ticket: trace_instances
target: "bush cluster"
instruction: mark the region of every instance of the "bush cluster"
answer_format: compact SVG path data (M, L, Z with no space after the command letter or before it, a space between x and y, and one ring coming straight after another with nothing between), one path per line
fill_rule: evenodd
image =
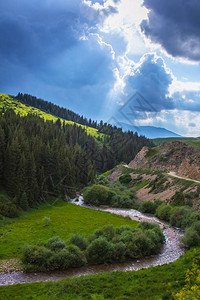
M77 246L72 244L67 246L59 237L54 237L49 240L44 246L38 245L32 246L28 245L24 248L23 252L22 261L24 265L25 270L29 271L36 270L65 270L71 267L80 267L86 264L86 258L83 252Z
M182 241L187 247L200 246L200 221L195 221L191 226L186 228L186 231L184 237L183 236Z
M159 199L155 199L152 203L152 201L144 201L140 204L139 209L140 211L144 213L148 213L155 214L156 210L162 203L163 202Z
M119 180L121 184L129 184L127 183L131 182L132 179L130 174L125 174L121 176L120 176Z
M185 235L181 240L187 247L200 246L200 215L189 206L178 206L170 205L164 204L161 200L157 199L153 202L149 201L145 201L140 204L139 210L145 213L151 213L156 215L160 219L169 222L173 226L183 229L185 229ZM177 193L176 196L177 203L182 204L182 197L181 193Z
M200 215L195 211L191 208L187 206L181 206L173 207L169 205L163 204L156 209L156 216L159 218L168 222L173 226L185 229L185 234L183 238L181 239L184 244L188 247L199 246L200 244Z
M199 220L200 220L200 215L191 208L187 206L181 206L173 207L169 205L163 204L162 203L156 210L156 216L159 218L168 222L173 226L178 227L182 229L184 229L190 226L195 222Z
M16 205L14 204L14 200L13 200L9 197L5 197L4 195L0 195L0 211L1 215L6 216L4 217L14 218L18 216L18 211Z
M95 231L87 240L79 234L73 235L68 245L58 237L51 238L45 245L27 246L24 248L22 261L26 270L65 270L71 267L79 267L88 264L100 264L116 262L120 262L128 259L139 258L158 253L165 239L163 233L158 225L144 222L143 221L135 230L128 226L123 226L116 228L112 225L107 225L102 228Z
M86 204L96 205L94 206L106 205L123 208L134 208L135 206L135 195L133 190L127 190L125 185L124 187L121 183L115 183L112 187L103 185L98 183L91 186L87 188L86 187L83 194L84 200ZM101 179L100 183L103 180Z

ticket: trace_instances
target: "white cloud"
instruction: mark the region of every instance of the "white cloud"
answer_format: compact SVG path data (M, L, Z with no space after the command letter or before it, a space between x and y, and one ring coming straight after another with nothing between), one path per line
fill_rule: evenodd
M147 9L142 6L142 0L123 0L118 3L116 7L117 7L118 13L110 15L105 21L99 28L102 33L107 33L111 34L117 32L125 38L127 45L126 54L144 54L147 49L145 45L144 41L140 34L140 30L139 26L143 19L147 19Z
M200 82L183 81L178 80L178 79L173 76L173 81L169 88L169 92L171 96L172 95L176 92L181 92L188 91L199 92L200 94ZM185 95L184 96L185 98Z

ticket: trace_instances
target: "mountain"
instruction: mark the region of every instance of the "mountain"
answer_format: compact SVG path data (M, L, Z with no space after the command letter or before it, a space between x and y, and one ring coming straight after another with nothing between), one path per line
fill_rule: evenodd
M170 143L163 143L163 144L153 148L144 147L136 156L133 161L130 162L129 167L132 168L139 168L157 170L161 170L167 172L172 171L177 173L177 175L185 177L185 176L196 180L200 180L200 162L199 141L182 142L184 141L175 141Z
M120 126L119 124L115 124L115 126L120 127L124 130L122 131L128 131L128 130L139 133L138 134L138 135L142 135L150 139L159 138L177 137L181 137L181 136L175 133L164 128L151 126L136 126L120 122Z

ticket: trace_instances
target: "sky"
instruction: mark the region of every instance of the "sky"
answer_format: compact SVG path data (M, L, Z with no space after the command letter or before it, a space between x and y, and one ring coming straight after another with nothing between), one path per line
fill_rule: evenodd
M200 136L200 0L194 0L51 0L0 0L0 92L15 95L19 92L27 93L52 102L90 118L118 124L123 122L137 126L150 126L163 127L184 136Z

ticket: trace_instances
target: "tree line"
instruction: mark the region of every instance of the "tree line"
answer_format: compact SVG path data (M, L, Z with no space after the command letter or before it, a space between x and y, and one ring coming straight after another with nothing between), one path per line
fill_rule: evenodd
M51 120L46 122L42 119L34 115L29 115L21 118L12 109L4 112L0 112L0 190L6 190L15 206L25 210L29 207L33 207L38 203L44 201L46 197L50 195L55 196L63 195L73 196L76 191L91 182L95 175L95 167L86 153L81 147L85 143L89 143L92 137L88 136L84 130L77 126L64 125L62 127L58 121L55 125ZM1 197L0 214L9 215L9 201L5 200Z
M60 118L78 123L84 125L95 128L97 128L97 121L93 121L90 119L88 120L82 116L68 109L59 106L47 101L38 98L34 96L28 94L18 93L18 94L15 98L25 104L39 109L45 112L56 116Z

